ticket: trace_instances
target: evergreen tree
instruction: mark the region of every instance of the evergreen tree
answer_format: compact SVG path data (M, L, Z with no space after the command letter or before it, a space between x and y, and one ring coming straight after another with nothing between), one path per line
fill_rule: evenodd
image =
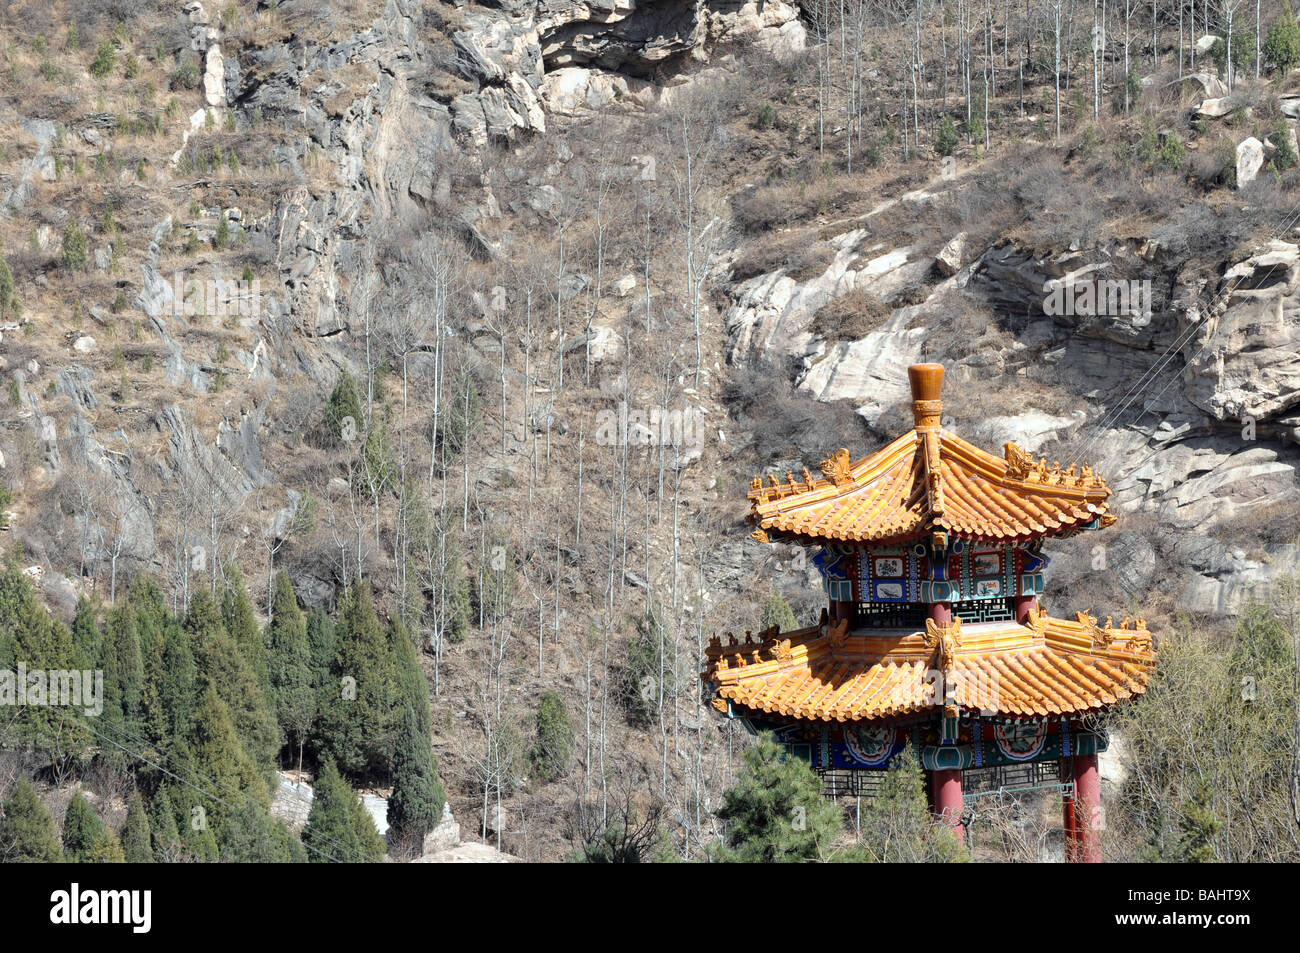
M863 848L836 859L851 860L870 860L889 863L945 862L965 861L969 858L947 823L938 821L930 812L925 790L925 774L909 743L883 774L878 792L863 805L861 832Z
M764 606L761 622L761 628L765 630L775 625L779 631L789 631L798 627L792 609L787 601L774 586L771 596Z
M1221 826L1214 813L1212 803L1212 793L1208 784L1202 783L1197 788L1189 802L1184 805L1180 825L1181 836L1179 844L1182 863L1213 863L1217 858L1214 840Z
M282 826L250 799L232 813L222 827L219 840L222 861L232 863L287 863L291 861L291 855L286 843L279 834L277 828Z
M418 846L440 820L445 800L445 792L437 776L437 765L427 732L421 730L419 717L415 711L408 709L404 714L394 759L393 792L388 802L387 819L395 839Z
M221 604L222 616L227 632L234 640L249 667L266 695L270 696L270 682L267 649L263 634L258 624L242 575L233 565L228 572L228 580L222 591Z
M0 314L4 313L13 299L13 290L14 284L11 270L4 257L0 255Z
M0 862L9 863L25 862L54 863L62 860L62 853L53 818L34 788L26 778L20 778L7 799L0 807Z
M199 688L212 687L228 712L237 735L244 749L258 768L269 771L280 745L278 729L269 702L257 678L236 643L228 633L212 598L203 589L193 600L186 616L185 627L195 648Z
M952 156L959 141L958 133L954 122L951 116L943 115L934 140L934 146L937 156Z
M105 715L110 726L117 727L126 739L138 739L143 733L142 702L143 696L144 669L136 624L136 613L124 602L109 611L104 628L99 667L104 671ZM129 740L124 740L125 744L134 747Z
M265 779L241 743L229 710L213 684L208 684L196 712L191 744L193 767L196 773L194 783L229 804L241 805L246 797L264 809L269 807L269 795ZM214 802L203 805L212 822L211 827L219 828L228 811L221 803Z
M167 609L161 589L151 577L142 574L132 581L127 597L127 605L135 612L136 630L140 646L143 669L140 721L145 737L156 746L163 746L168 736L168 714L164 708L162 695L166 678L164 655L167 626L175 626L175 621Z
M310 849L309 862L339 862L354 863L363 861L363 852L356 825L353 808L356 797L349 785L343 779L332 761L325 761L316 779L311 810L302 833L302 843Z
M360 847L363 862L372 863L382 862L387 852L387 846L384 838L380 835L372 817L359 798L353 793L352 818Z
M166 863L176 862L180 859L182 847L175 811L165 786L161 786L150 803L150 822L153 857L157 862Z
M275 578L272 603L272 619L268 624L266 640L269 650L269 664L271 688L279 727L286 740L297 747L298 765L301 770L303 747L315 717L316 697L312 682L312 655L306 618L300 610L287 574L282 571Z
M1282 13L1274 22L1267 32L1263 48L1266 60L1285 74L1300 65L1300 28L1288 2L1284 2Z
M0 573L0 666L12 670L20 659L30 672L72 669L76 653L71 634L63 624L52 619L37 599L29 581L13 559L9 559ZM28 704L17 709L8 738L10 742L16 740L44 753L52 760L64 765L87 752L91 738L78 709L40 704ZM29 700L34 698L35 682L28 687Z
M297 864L309 862L309 854L298 836L293 833L285 823L278 823L275 828L275 833L281 844L282 853L288 858L287 862Z
M143 799L137 788L129 800L126 820L120 835L121 844L125 861L131 863L152 863L154 858L149 821Z
M318 607L309 614L307 624L307 632L311 658L313 691L318 695L327 689L333 691L332 667L337 647L336 629L328 614Z
M335 761L340 769L352 775L387 774L391 766L403 688L393 647L375 612L368 584L359 580L345 593L340 611L335 659L332 668L332 683L322 695L323 705L320 715L320 746L323 757Z
M556 691L546 691L541 695L536 718L536 738L532 758L535 769L543 780L552 782L568 774L572 757L573 729L563 698Z
M347 438L347 420L351 420L354 434L360 434L364 425L364 419L354 379L347 370L343 370L325 406L323 425L327 442L336 445Z
M723 807L716 814L727 823L726 838L727 848L719 852L723 860L768 863L823 859L829 855L831 844L841 831L842 821L838 807L821 796L821 781L806 763L786 756L784 748L765 733L744 754L744 765L733 786L724 791Z
M161 712L165 713L166 723L170 744L188 737L192 729L197 695L198 673L189 635L184 626L173 623L164 627L163 666L158 690Z
M90 847L83 859L83 863L125 863L125 858L123 849L117 837L108 827L104 825L94 836Z
M87 861L88 855L96 844L96 839L104 832L104 824L82 793L78 790L69 801L65 816L62 835L63 852L67 861L79 863Z
M87 669L94 668L100 656L101 634L94 606L82 596L78 601L71 631L74 648L74 664L79 669Z

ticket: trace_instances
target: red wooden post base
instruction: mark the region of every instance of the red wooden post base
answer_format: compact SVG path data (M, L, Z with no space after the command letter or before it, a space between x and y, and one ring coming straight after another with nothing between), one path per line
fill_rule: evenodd
M1098 863L1102 861L1100 838L1100 832L1104 826L1104 814L1102 809L1097 761L1097 755L1091 754L1073 756L1074 798L1066 797L1063 804L1065 828L1065 858L1067 862Z
M943 818L953 831L959 842L964 842L964 829L961 822L963 808L961 774L960 769L930 771L931 803L933 812Z

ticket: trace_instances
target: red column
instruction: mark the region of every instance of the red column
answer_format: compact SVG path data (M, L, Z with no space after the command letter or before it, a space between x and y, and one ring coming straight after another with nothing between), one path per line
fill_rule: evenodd
M961 774L959 768L931 771L932 803L934 812L942 817L952 828L959 842L964 842L964 829L960 824L963 808Z
M952 621L951 603L943 602L929 603L928 614L929 618L937 623L946 623Z
M1035 606L1037 600L1036 596L1031 595L1027 596L1018 596L1013 598L1013 607L1016 624L1023 625L1027 623L1029 610Z
M1074 756L1075 805L1073 811L1076 845L1074 860L1083 863L1099 863L1102 859L1101 853L1100 834L1104 824L1101 800L1097 758L1095 754Z

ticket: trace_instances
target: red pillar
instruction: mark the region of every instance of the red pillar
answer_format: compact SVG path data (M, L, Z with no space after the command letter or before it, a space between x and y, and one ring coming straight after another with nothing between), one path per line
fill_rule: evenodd
M928 614L929 618L937 623L946 623L952 621L951 603L944 602L929 603Z
M964 829L960 822L963 809L961 774L960 769L945 769L931 772L932 803L934 812L942 817L953 830L959 842L964 842Z
M1074 756L1075 805L1074 816L1077 844L1075 861L1086 863L1099 863L1102 859L1101 854L1100 833L1104 826L1104 816L1102 810L1097 758L1095 754Z
M1027 624L1029 611L1035 606L1037 600L1036 596L1030 595L1026 596L1018 596L1013 598L1013 608L1015 620L1018 624L1023 625Z

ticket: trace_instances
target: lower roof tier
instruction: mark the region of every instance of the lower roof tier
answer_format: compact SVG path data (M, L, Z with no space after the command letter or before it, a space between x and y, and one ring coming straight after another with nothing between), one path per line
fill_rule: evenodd
M847 620L789 632L766 631L756 640L723 642L715 636L707 650L702 678L716 688L715 707L810 721L833 722L877 721L935 709L953 717L963 712L989 716L1030 717L1089 714L1144 693L1154 668L1157 653L1144 621L1099 624L1094 617L1080 612L1073 622L1031 612L1026 626L1011 621L971 624L927 622L925 629L850 629Z

